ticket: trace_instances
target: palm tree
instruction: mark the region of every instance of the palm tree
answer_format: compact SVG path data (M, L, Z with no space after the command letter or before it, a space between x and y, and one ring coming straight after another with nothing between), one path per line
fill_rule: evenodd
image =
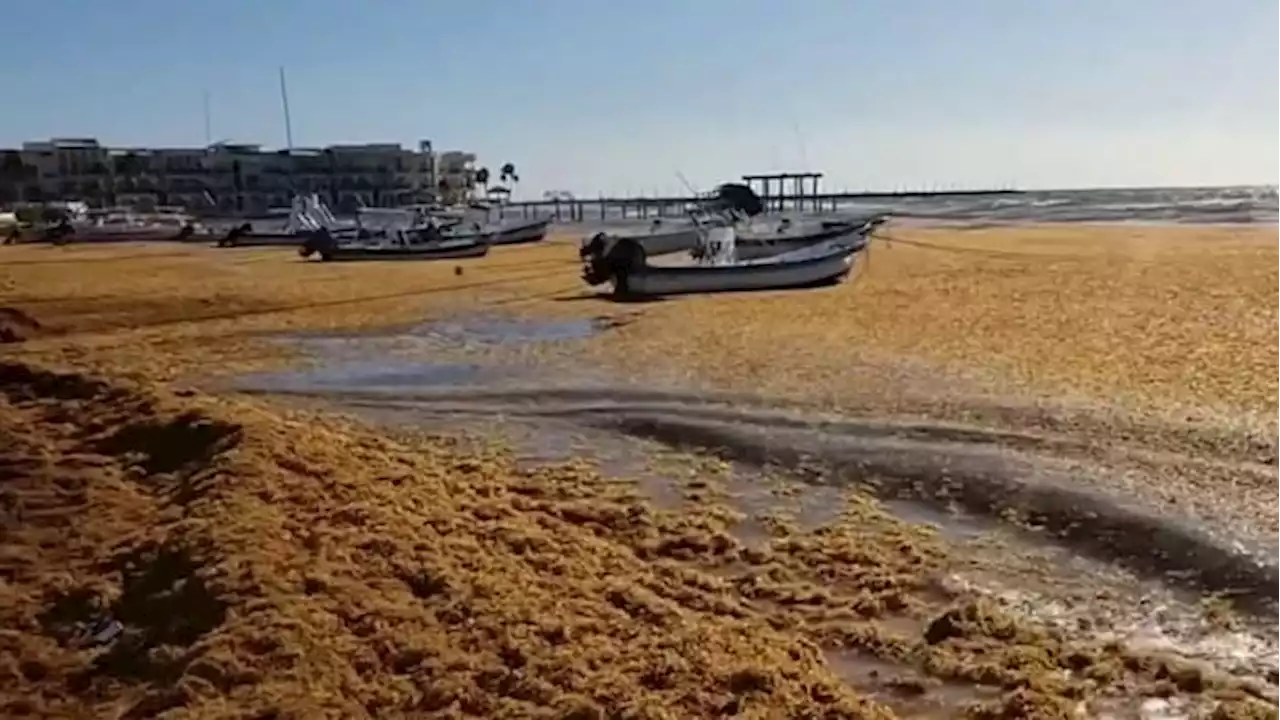
M475 174L475 181L485 189L485 193L488 194L488 185L490 178L490 170L486 167L480 167Z
M518 183L519 179L514 164L508 162L503 164L500 170L500 181L505 182Z

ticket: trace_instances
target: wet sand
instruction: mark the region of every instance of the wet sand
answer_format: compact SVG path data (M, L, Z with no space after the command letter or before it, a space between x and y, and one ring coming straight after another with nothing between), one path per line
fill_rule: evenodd
M238 713L548 717L774 715L1065 717L1081 706L1135 717L1147 708L1275 716L1274 647L1248 645L1275 630L1248 608L1264 591L1204 602L1200 593L1267 581L1266 570L1242 565L1214 578L1238 556L1192 557L1233 543L1275 545L1275 230L1043 228L970 231L894 230L853 283L824 292L715 297L617 307L580 291L572 245L504 249L477 263L305 264L287 251L163 247L7 248L0 269L0 306L11 308L1 419L16 443L7 450L5 594L5 709L55 716L182 709L198 716ZM1121 533L1146 524L1183 562L1151 567L1073 542L1068 511L1026 489L1028 482L1110 497L1086 511ZM330 382L293 388L392 428L314 415L270 394L244 398L245 374L308 362ZM484 431L484 442L423 435L405 427ZM119 634L85 645L77 624L96 621ZM1013 487L1024 488L991 504L972 491ZM995 522L1004 510L1037 511Z

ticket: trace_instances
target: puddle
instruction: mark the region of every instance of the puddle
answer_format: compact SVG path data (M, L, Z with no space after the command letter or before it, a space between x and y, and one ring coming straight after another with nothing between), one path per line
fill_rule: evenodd
M477 343L503 345L580 340L586 339L617 325L617 319L606 317L559 319L538 319L491 315L464 315L420 323L372 329L357 329L346 331L301 330L282 334L272 334L276 339L287 342L314 343L357 341L361 343L376 343L405 338L431 338L458 343Z
M555 342L587 339L606 328L606 323L602 319L538 320L477 316L432 323L415 328L409 335L424 336L460 344L512 345L540 342Z
M516 374L508 369L470 364L356 361L298 371L257 373L241 376L238 384L244 388L265 392L300 393L322 392L398 392L417 388L483 384L512 377Z
M932 527L944 538L957 541L970 540L984 537L990 534L993 529L990 523L955 509L944 510L919 502L889 498L880 500L882 506L892 514L909 523L927 525Z
M609 326L607 319L578 319L545 321L489 316L468 316L418 325L393 332L297 333L278 336L275 340L299 346L314 362L315 367L288 371L255 373L241 376L236 384L241 389L259 392L334 394L405 392L425 388L493 386L516 379L530 379L534 373L534 368L464 361L482 357L465 351L483 348L586 339ZM425 355L434 361L420 360Z

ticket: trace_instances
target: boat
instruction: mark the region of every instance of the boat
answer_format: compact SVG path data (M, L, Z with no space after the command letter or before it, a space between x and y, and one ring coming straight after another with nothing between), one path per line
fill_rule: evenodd
M491 246L481 239L451 238L439 235L432 241L410 241L407 231L397 231L397 237L391 242L360 242L343 244L326 230L322 229L307 236L298 249L299 255L305 259L317 254L322 261L391 260L395 261L475 258L485 256Z
M737 259L742 260L756 259L790 252L844 238L853 238L862 226L851 221L827 222L818 230L796 234L790 233L786 225L771 233L739 237L736 241ZM883 221L877 217L865 222L877 225ZM697 249L691 252L697 254Z
M438 222L445 237L462 238L466 237L485 238L490 245L507 245L539 242L545 239L551 223L550 219L518 220L508 221L500 218L496 221L491 220L494 206L488 203L474 202L463 209L438 211L430 214L431 219Z
M649 263L642 243L633 238L616 238L599 233L583 247L583 280L593 286L612 282L614 295L621 298L659 297L678 294L793 289L838 284L851 272L856 255L868 246L870 230L865 226L849 227L840 235L819 243L782 253L753 259L737 258L735 229L729 226L709 230L704 238L705 251L697 264L678 266L653 265Z
M495 230L490 231L489 243L493 245L504 245L523 244L539 242L546 238L551 221L547 219L542 219L508 224L500 223Z
M647 257L686 252L698 255L703 244L703 235L711 228L741 224L763 213L763 203L750 187L737 184L723 184L710 197L704 197L700 205L690 210L688 224L673 230L660 231L665 226L660 219L651 224L649 234L621 235L617 239L627 238L641 245ZM849 236L851 230L874 218L859 220L829 220L820 222L816 228L800 232L790 218L781 218L774 228L764 232L755 232L745 229L738 231L736 246L738 259L745 260L771 256L822 243L837 238Z
M659 218L651 223L648 234L638 234L623 237L630 237L641 243L649 256L653 256L691 250L699 246L701 234L700 225L715 225L715 219L707 218L700 223L691 219L674 228L669 229L670 225Z
M56 245L65 245L71 243L98 243L156 241L182 241L190 238L199 231L192 219L184 214L168 212L140 213L124 208L110 208L103 210L86 210L81 217L65 217L46 228L41 235L43 240Z
M689 217L672 227L672 223L660 218L655 218L650 225L647 234L638 233L618 236L620 238L628 238L640 243L649 257L693 250L699 246L703 229L723 225L731 220L713 212L708 212L701 208L696 208L689 211Z

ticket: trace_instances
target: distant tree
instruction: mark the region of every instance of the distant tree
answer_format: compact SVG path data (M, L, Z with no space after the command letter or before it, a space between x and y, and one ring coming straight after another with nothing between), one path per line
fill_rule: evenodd
M235 195L235 210L239 212L244 210L244 183L243 168L240 160L233 160L232 165L232 182Z
M136 178L143 174L144 167L142 160L135 152L129 151L123 155L119 156L114 159L114 170L117 175L128 178Z
M338 193L337 188L337 158L332 148L327 148L322 151L326 159L326 167L328 191L329 198L328 203L336 206Z
M9 202L22 202L24 198L24 189L27 182L35 173L35 168L26 165L18 151L14 150L5 150L0 158L0 201Z
M137 191L138 178L143 174L144 166L141 158L135 152L131 151L113 158L112 169L112 177L108 194L112 200L113 204L116 200L117 180L123 179L125 188L132 193Z
M475 174L475 182L484 188L486 195L488 192L488 184L490 180L490 170L486 167L480 167Z
M519 183L519 179L514 164L508 162L501 166L499 178L501 182Z

